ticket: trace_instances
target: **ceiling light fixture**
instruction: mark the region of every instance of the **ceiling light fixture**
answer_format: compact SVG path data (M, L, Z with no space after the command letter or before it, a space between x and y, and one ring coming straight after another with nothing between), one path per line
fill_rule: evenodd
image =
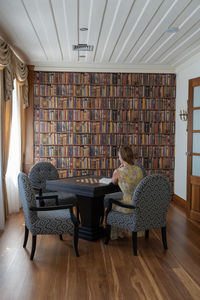
M82 27L81 26L80 31L87 31L89 29L85 27Z
M174 27L170 28L169 28L164 31L164 32L169 33L176 33L180 30L178 28Z
M93 51L94 46L92 45L83 44L80 44L76 45L72 45L72 50L75 51Z

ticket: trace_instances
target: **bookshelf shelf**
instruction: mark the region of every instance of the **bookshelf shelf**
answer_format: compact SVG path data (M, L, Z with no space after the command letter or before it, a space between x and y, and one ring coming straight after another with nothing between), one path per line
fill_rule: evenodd
M60 177L64 177L88 174L93 174L110 177L115 169L119 164L117 153L118 147L123 144L131 144L137 160L141 162L146 169L148 174L155 173L166 175L173 184L174 172L174 145L175 123L175 104L176 78L175 74L117 73L92 73L70 72L48 72L34 71L34 161L50 161L58 168Z

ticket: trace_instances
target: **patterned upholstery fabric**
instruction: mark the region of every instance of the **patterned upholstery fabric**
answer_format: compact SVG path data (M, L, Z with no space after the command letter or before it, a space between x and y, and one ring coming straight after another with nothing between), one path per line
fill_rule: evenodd
M54 234L73 233L74 227L73 223L72 223L70 215L69 210L55 210L57 211L52 211L38 212L38 216L37 220L34 224L34 229L32 233L35 235L36 234Z
M29 178L34 189L38 189L38 191L41 187L43 192L47 192L46 187L46 180L54 180L59 179L59 175L57 170L51 163L47 162L38 162L40 163L36 163L31 169L29 173Z
M31 169L29 173L29 178L33 187L36 191L37 194L40 188L41 190L42 188L43 195L49 196L52 195L57 195L59 204L62 205L76 201L76 197L74 194L57 191L48 191L46 188L46 180L55 180L59 179L59 175L57 170L51 163L47 162L39 162L34 165ZM49 199L44 201L46 206L50 206L55 205L55 199Z
M166 218L167 212L171 198L171 193L169 181L164 177L160 175L151 175L145 177L138 185L135 190L133 197L133 204L136 208L132 211L134 213L126 214L114 211L109 212L108 216L106 221L109 225L133 231L149 230L153 228L158 228L166 226Z
M33 235L42 234L56 234L56 235L68 233L72 233L74 228L74 224L72 223L70 215L69 210L62 210L48 211L38 212L29 210L30 206L36 206L35 194L29 179L26 174L20 173L18 176L18 183L20 196L22 203L23 210L24 214L26 227L28 228Z
M37 212L33 211L30 211L29 207L32 206L36 206L36 202L35 195L34 191L27 176L23 173L20 173L18 176L18 184L20 197L22 204L24 215L26 227L32 232L33 228L33 224L37 221Z
M112 193L105 195L104 200L104 207L108 207L109 199L119 200L123 199L123 193L121 192L114 192L116 193ZM146 177L147 176L146 171L142 165L138 162L136 162L133 164L141 168L143 175L143 177Z

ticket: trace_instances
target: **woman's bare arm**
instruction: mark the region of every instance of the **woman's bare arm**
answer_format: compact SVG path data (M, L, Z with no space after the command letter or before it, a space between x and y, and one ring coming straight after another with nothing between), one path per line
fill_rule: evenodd
M119 179L119 173L117 168L116 170L114 170L112 178L112 183L117 184Z

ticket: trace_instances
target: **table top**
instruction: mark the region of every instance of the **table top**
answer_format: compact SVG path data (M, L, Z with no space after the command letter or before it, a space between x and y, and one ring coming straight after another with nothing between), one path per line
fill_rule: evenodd
M118 185L112 184L113 183L107 184L99 183L99 180L104 177L101 176L87 175L85 176L69 177L69 178L54 180L47 180L46 183L46 188L49 190L55 190L72 193L82 196L96 197L103 196L106 194L114 192L120 191L120 189Z

